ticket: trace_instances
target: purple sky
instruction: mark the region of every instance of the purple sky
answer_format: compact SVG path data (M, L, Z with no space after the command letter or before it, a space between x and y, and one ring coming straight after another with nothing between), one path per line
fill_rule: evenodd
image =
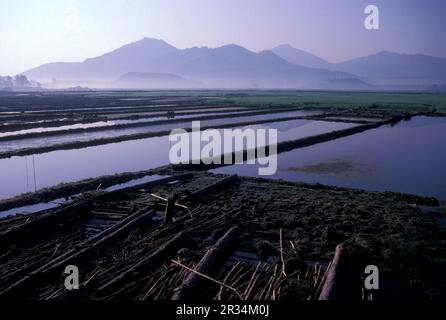
M58 61L80 61L86 58L99 55L127 43L146 37L162 39L180 48L205 45L215 47L234 42L255 51L271 48L279 44L287 43L320 56L329 61L336 62L385 50L403 53L423 53L446 58L446 18L446 1L442 0L226 0L112 0L43 0L39 1L19 0L0 0L0 75L17 73L44 63ZM369 4L376 4L380 9L381 31L368 31L363 27L364 9Z

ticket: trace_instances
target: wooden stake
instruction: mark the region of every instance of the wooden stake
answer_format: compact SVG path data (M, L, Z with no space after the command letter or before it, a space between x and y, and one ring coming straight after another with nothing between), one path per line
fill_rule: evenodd
M335 255L328 270L327 271L327 275L320 295L318 300L334 300L339 298L339 288L342 282L341 275L340 264L341 266L342 259L344 252L344 246L341 244L336 247Z
M280 253L282 266L281 271L282 274L286 277L285 262L284 258L283 243L282 230L281 228L279 233L280 235Z
M171 196L173 197L168 197L167 200L164 219L164 224L171 223L172 223L175 204L175 197Z

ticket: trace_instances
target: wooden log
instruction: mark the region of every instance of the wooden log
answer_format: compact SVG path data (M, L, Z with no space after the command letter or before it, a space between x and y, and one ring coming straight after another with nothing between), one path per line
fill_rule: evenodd
M194 270L202 274L209 276L218 269L225 260L225 259L230 252L234 245L238 240L240 233L240 229L237 227L232 227L229 231L218 240L206 253L196 266ZM172 300L192 300L203 280L202 277L195 273L190 273L188 277L183 282L180 287L176 288Z
M90 245L96 242L110 234L120 229L124 226L143 215L147 215L150 216L154 215L154 211L149 208L151 207L146 207L129 216L118 223L105 230L98 234L86 240L78 246L84 247Z
M129 212L127 208L127 211L112 210L110 209L101 208L96 210L98 212L107 214L111 214L128 215L133 213L131 212ZM96 211L94 210L93 210L92 213Z
M92 212L90 213L94 215L93 218L96 219L109 220L120 221L129 215L114 214L98 212Z
M128 283L137 277L140 273L151 269L160 264L164 262L168 256L173 254L184 242L186 238L183 232L180 232L173 238L166 242L161 246L154 252L142 260L126 271L122 273L108 283L99 288L98 291L100 293L109 292L120 285L126 282Z
M227 185L236 181L237 181L238 177L237 175L232 175L230 176L225 178L201 189L192 193L191 194L184 197L177 201L179 203L183 203L197 198L204 194L208 193L214 190Z
M91 207L91 203L87 201L79 201L68 205L64 205L49 212L41 215L30 216L30 221L9 230L4 233L0 234L0 243L11 243L24 238L28 239L50 232L54 231L53 227L70 219L78 218L84 215L88 215Z
M93 218L95 219L102 220L116 221L120 221L124 218L121 216L120 216L108 214L95 213Z
M84 261L88 258L94 256L98 254L111 242L112 242L118 238L123 234L125 234L132 230L134 227L149 219L153 216L154 212L151 211L146 214L141 215L135 219L134 219L123 226L101 238L97 241L89 245L65 259L62 260L42 272L45 273L50 273L62 269L68 265L73 264L80 263Z
M149 209L146 208L125 219L119 223L107 229L95 236L85 241L73 249L51 261L29 274L0 293L0 296L9 296L25 290L39 283L50 274L57 272L61 270L68 265L79 263L100 253L108 244L124 234L130 232L134 227L139 225L146 220L150 219L154 214L154 210L146 211Z
M113 212L104 210L100 209L102 210L93 210L92 209L91 214L96 215L106 215L110 216L121 217L121 218L126 217L132 214L132 212L123 213L121 212Z
M345 255L344 250L344 246L341 244L336 247L335 254L330 266L329 270L327 272L327 276L319 296L319 300L336 300L340 298L341 289L342 283L342 270L343 256Z

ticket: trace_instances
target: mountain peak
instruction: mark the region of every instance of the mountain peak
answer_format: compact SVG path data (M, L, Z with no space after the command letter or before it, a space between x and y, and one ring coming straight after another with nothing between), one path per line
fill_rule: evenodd
M150 42L153 43L159 43L168 44L168 43L161 39L146 37L145 37L140 40L136 42L148 43Z
M272 50L288 49L292 49L299 50L295 48L291 45L287 43L285 43L280 45L279 45L273 48Z
M379 55L384 56L397 55L401 55L399 54L385 50L383 50L378 53L376 54Z
M226 44L228 45L224 45L216 49L236 50L241 50L245 51L248 50L239 45L235 44Z
M175 48L164 40L153 38L145 37L139 40L128 44L121 47L122 48L129 47L142 46L146 47L153 46L158 47Z
M294 47L289 44L283 44L276 47L270 50L280 57L287 61L296 65L305 66L315 68L321 68L321 69L330 67L329 63L321 58L305 51Z
M230 45L225 45L214 49L212 50L216 53L230 56L242 58L240 57L244 56L255 54L254 53L243 47L235 44L228 44Z

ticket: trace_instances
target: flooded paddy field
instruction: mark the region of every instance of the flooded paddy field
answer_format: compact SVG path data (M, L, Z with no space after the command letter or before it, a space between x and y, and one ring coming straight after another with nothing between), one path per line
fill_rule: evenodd
M4 159L0 159L0 178L4 181L11 181L9 187L0 189L0 200L54 186L61 183L68 183L96 177L151 169L169 164L169 151L172 144L168 140L167 134L174 128L190 129L192 120L203 119L197 112L209 112L201 123L202 128L231 128L278 129L278 143L292 141L378 122L402 113L397 111L377 108L365 108L355 111L350 108L344 110L304 106L293 106L294 111L280 106L239 106L206 97L185 96L171 97L143 97L127 100L124 93L115 93L113 98L97 97L95 93L80 94L71 94L69 99L64 100L64 108L53 104L61 99L57 94L39 97L27 96L23 102L23 97L10 98L8 107L2 106L3 113L9 113L16 108L23 111L23 104L42 99L42 104L35 105L30 112L55 113L66 110L106 112L124 111L133 108L141 108L144 103L148 109L163 108L161 112L192 108L194 113L177 119L159 122L157 117L152 118L153 123L144 124L147 119L112 121L117 125L133 121L143 126L127 127L119 129L105 128L95 128L97 123L76 125L93 127L84 132L75 133L55 127L46 128L42 132L37 129L27 129L14 132L43 134L55 130L54 135L24 138L20 134L10 138L6 132L3 137L13 139L0 142L0 152ZM406 189L399 188L400 177L383 172L379 175L367 171L373 164L354 163L339 156L324 162L318 155L309 157L305 151L345 142L349 146L349 139L357 139L370 134L367 132L301 149L296 149L280 155L278 172L272 177L293 181L303 181L377 190L392 190L441 197L442 190L438 190L439 184L428 183L429 177L425 177L423 187L418 183L401 183ZM219 169L215 172L232 172L251 176L258 170L253 166L236 166ZM417 176L405 174L414 168L407 167L407 172L402 172L403 181L417 180ZM212 110L225 110L214 119ZM77 99L85 102L86 106L75 106ZM362 149L352 144L351 153ZM365 150L367 145L361 141L356 143ZM375 129L369 133L380 132L385 129ZM135 102L137 106L124 106ZM330 170L336 172L338 176L330 174ZM314 172L319 167L322 172ZM368 153L361 152L364 158ZM301 152L306 156L298 157ZM381 176L389 178L379 180ZM391 133L394 127L389 127Z
M10 181L9 187L0 189L0 199L11 197L24 193L56 185L63 182L70 182L98 176L149 169L169 164L169 152L171 145L167 135L164 136L118 142L109 144L69 150L61 150L27 156L0 159L0 179L4 181ZM247 128L261 129L276 128L278 132L278 142L302 138L304 137L353 127L356 124L308 120L291 120L280 122L272 122L251 126L237 126L237 121L233 122L230 127L242 129ZM202 125L215 125L207 123L203 120ZM265 119L267 115L257 116Z
M38 148L41 146L47 146L75 142L89 141L119 137L130 136L127 140L131 140L131 135L142 135L146 133L167 132L177 128L190 128L192 120L197 120L201 121L202 126L219 126L227 124L247 123L272 120L276 118L293 118L309 116L318 113L307 111L289 111L287 109L269 112L263 111L247 112L198 116L189 116L173 120L155 120L151 122L143 121L137 121L132 124L115 124L111 126L101 126L81 125L81 128L68 130L61 130L53 128L44 130L34 129L30 132L19 134L12 133L0 134L0 153L29 148Z
M318 300L328 290L330 273L340 271L346 289L339 298L349 300L369 299L372 293L362 290L364 265L379 264L383 290L373 293L373 300L424 299L446 298L446 283L443 276L446 269L446 236L440 226L444 221L440 205L446 194L446 151L442 138L446 132L446 121L433 105L419 105L406 108L400 105L339 103L336 95L323 103L309 99L310 93L278 93L275 102L269 93L216 92L111 92L8 94L0 102L0 122L6 126L0 132L18 138L0 141L0 152L28 150L21 155L12 153L0 160L0 298L18 297L34 300L99 300L128 299L157 300L194 298L225 300L256 299L279 299ZM220 167L170 165L168 132L175 128L190 128L192 120L201 119L201 128L232 129L276 129L278 136L278 169L274 176L258 178L258 166L245 164ZM79 265L81 288L78 292L64 290L62 273L65 264ZM19 134L43 134L26 139ZM341 258L343 269L332 267ZM112 122L126 127L106 128ZM68 132L76 129L88 129L84 132Z
M405 122L401 122L393 126L385 126L341 139L283 153L278 155L278 172L270 178L292 181L300 181L380 191L391 191L417 194L425 196L434 196L442 199L446 199L446 145L443 138L446 133L446 118L437 118L420 116ZM240 164L215 170L215 172L256 176L257 170L255 166Z
M0 132L0 138L6 137L10 137L11 140L16 139L22 139L28 134L34 133L55 132L55 131L59 134L69 134L72 130L76 131L76 129L102 128L113 129L114 126L138 124L144 123L145 124L149 124L152 122L159 122L160 120L177 119L184 119L195 118L203 114L207 116L224 115L235 115L231 112L208 112L204 113L198 113L176 116L169 116L165 115L161 116L153 115L152 117L136 119L137 120L129 119L118 119L114 120L98 121L87 123L78 123L70 125L66 125L39 127L28 129ZM234 114L242 114L250 111L241 111Z
M163 111L147 111L144 108L141 112L125 113L107 113L102 117L96 117L92 118L73 115L72 118L62 114L60 119L25 121L23 116L17 116L18 120L11 120L6 117L0 115L2 127L0 128L1 132L12 134L15 132L20 135L20 131L27 130L41 130L50 129L54 130L73 129L69 126L76 126L81 128L83 126L89 127L94 126L98 127L115 125L120 124L128 124L173 119L177 119L193 117L200 115L213 115L237 113L252 112L252 110L244 108L227 108L211 107L207 108L197 107L197 110L183 109L179 109Z
M1 93L0 108L0 129L3 133L8 130L13 131L28 129L52 127L71 125L87 124L101 121L106 122L110 120L133 120L157 118L164 119L201 114L214 113L216 114L249 110L249 108L242 106L234 106L222 104L209 103L207 97L179 96L166 99L162 96L156 97L147 97L134 100L128 100L124 97L130 93L118 93L112 98L106 98L91 92L79 93L60 92L60 93L44 92L40 93L26 93L18 95L13 93Z

